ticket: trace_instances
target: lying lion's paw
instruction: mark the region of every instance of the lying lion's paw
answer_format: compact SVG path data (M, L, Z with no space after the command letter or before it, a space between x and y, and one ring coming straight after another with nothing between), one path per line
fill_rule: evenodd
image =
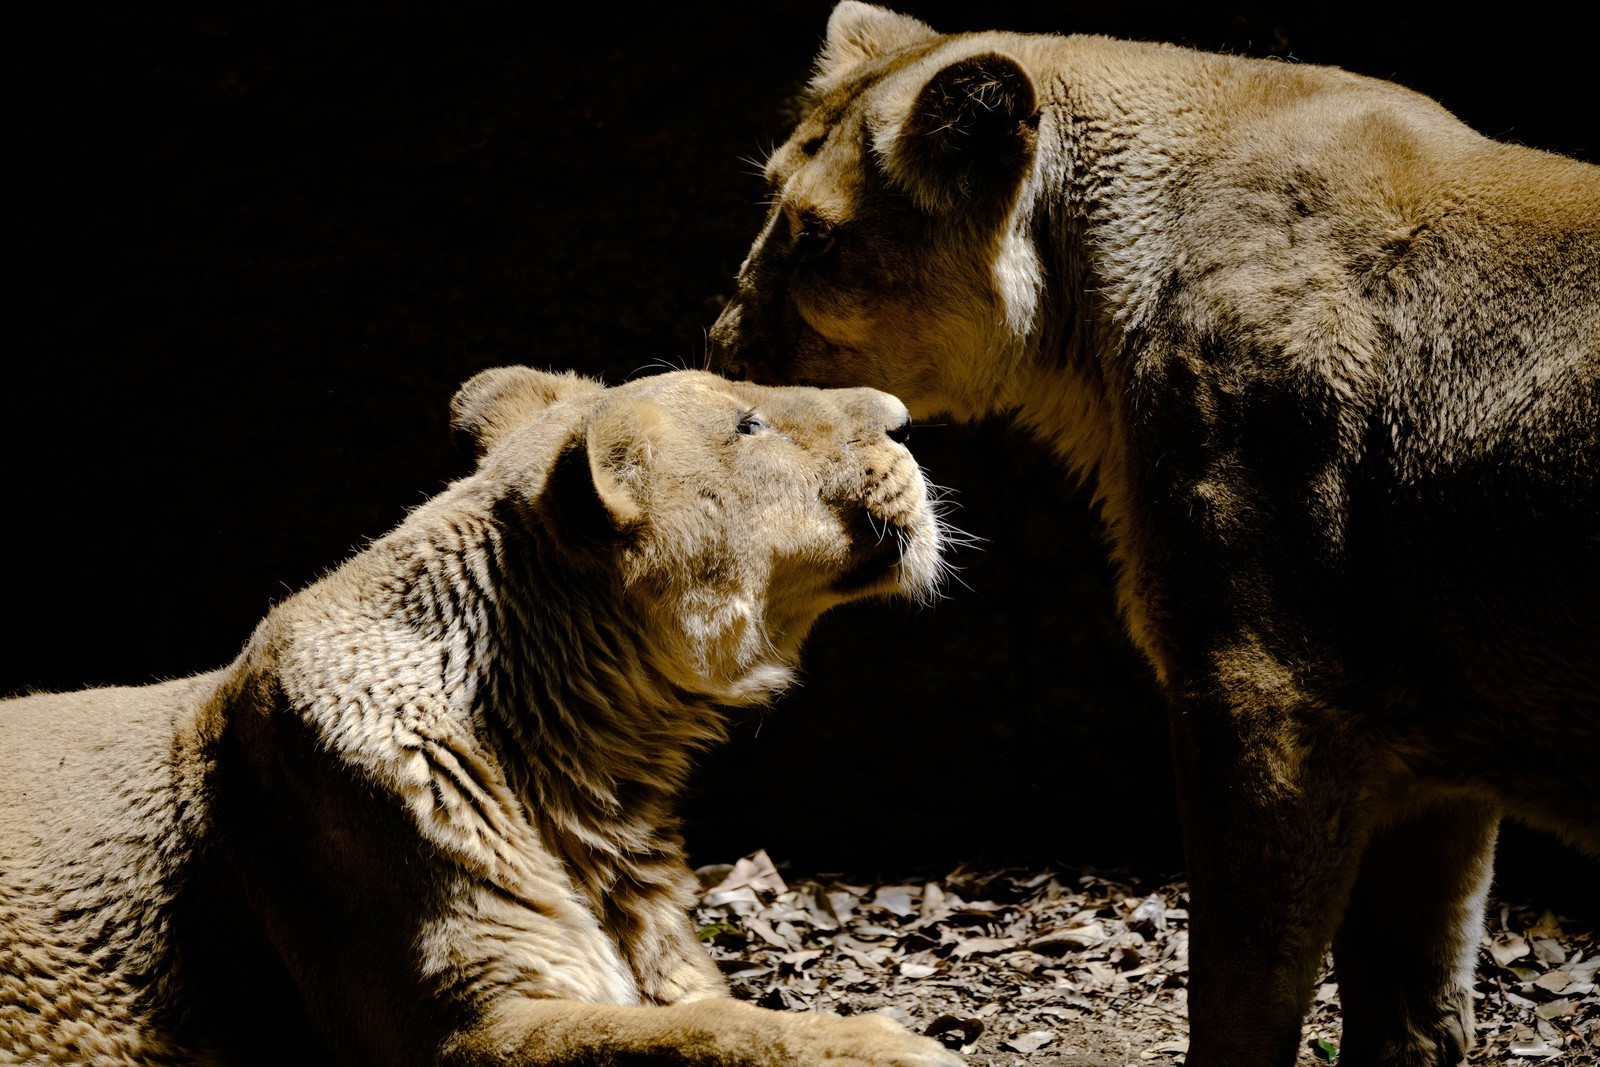
M831 1067L963 1067L964 1059L933 1039L916 1035L886 1016L873 1014L844 1018L827 1014L814 1013L794 1016L797 1025L789 1036L787 1051L793 1056L795 1063L809 1066L824 1061Z

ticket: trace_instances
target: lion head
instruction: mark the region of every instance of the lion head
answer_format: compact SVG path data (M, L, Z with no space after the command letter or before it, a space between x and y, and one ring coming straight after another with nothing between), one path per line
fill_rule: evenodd
M765 165L774 205L740 272L735 296L715 325L710 340L722 368L734 377L821 385L871 383L900 395L918 416L940 411L973 418L1004 406L996 392L1009 377L1004 354L1016 355L1038 316L1040 266L1018 196L1034 165L1037 117L1035 87L1022 66L983 35L942 36L916 19L848 0L834 10L799 125Z
M943 527L923 476L905 444L910 418L900 400L874 389L785 388L736 383L697 370L666 373L610 388L584 378L505 366L480 373L461 387L452 404L454 425L472 439L480 455L476 480L497 497L495 505L537 541L541 570L569 575L588 612L600 598L626 617L616 632L648 635L655 645L654 664L677 687L732 702L760 699L789 682L802 639L822 612L848 601L881 594L931 598L941 581Z

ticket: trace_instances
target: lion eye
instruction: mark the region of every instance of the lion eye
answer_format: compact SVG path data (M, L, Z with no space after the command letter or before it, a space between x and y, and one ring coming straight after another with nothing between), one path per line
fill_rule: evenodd
M825 256L834 249L837 242L837 227L817 220L808 220L795 237L794 254L798 261L803 262L815 261Z
M752 412L742 412L739 417L737 427L739 434L750 435L770 429L769 424L759 416Z

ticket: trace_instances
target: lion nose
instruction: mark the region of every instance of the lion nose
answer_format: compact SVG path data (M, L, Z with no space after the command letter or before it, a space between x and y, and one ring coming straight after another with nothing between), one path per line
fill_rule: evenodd
M875 424L888 439L894 442L904 444L909 437L911 418L906 406L896 397L891 394L872 389L862 390L861 410L869 426Z
M725 306L707 336L710 365L718 373L731 380L740 381L748 379L750 367L745 358L739 338L742 315L742 308L736 301Z

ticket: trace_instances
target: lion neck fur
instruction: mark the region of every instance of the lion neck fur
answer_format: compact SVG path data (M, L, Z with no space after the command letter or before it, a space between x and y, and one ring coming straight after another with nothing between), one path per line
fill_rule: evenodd
M1159 602L1146 588L1131 466L1129 396L1136 354L1125 340L1147 329L1162 298L1171 248L1166 232L1172 187L1183 179L1182 146L1200 138L1200 120L1223 89L1204 57L1166 46L1142 45L1095 37L1052 38L978 33L960 51L994 47L1018 57L1031 70L1056 72L1034 83L1038 98L1037 149L1002 232L994 259L995 291L1001 298L1006 325L997 362L1021 371L1004 376L1005 390L981 405L987 411L1010 411L1022 427L1049 446L1091 491L1118 576L1118 597L1128 629L1164 679ZM1150 79L1124 77L1126 65L1138 66L1148 48L1178 59L1177 68L1151 64ZM1025 292L1033 302L1022 307L1012 294ZM1174 109L1173 93L1192 104ZM978 358L995 360L994 349Z
M1261 115L1292 116L1335 144L1354 128L1383 130L1394 115L1426 132L1438 152L1468 157L1486 143L1423 96L1331 68L1274 63L1101 38L976 34L940 51L940 61L989 48L1013 54L1034 74L1038 101L1037 149L994 258L995 291L1002 296L1034 286L1039 306L1005 316L1021 325L984 358L1023 369L986 410L1009 411L1091 485L1119 571L1119 597L1130 628L1164 680L1168 673L1161 599L1146 577L1153 546L1142 542L1134 512L1145 506L1135 479L1161 457L1135 454L1145 440L1171 435L1152 428L1139 398L1170 390L1181 378L1197 411L1261 369L1250 362L1261 357L1314 409L1328 413L1330 457L1313 490L1330 559L1341 551L1347 475L1362 460L1384 369L1380 353L1386 312L1342 276L1317 273L1276 248L1249 244L1281 231L1270 225L1240 230L1227 213L1240 207L1207 186L1210 153L1263 133L1234 128ZM1363 226L1401 242L1452 194L1401 168L1372 183L1393 192L1355 203ZM1315 165L1266 153L1259 200L1244 210L1286 211L1298 185L1315 181ZM1312 222L1301 239L1327 244L1326 263L1349 255L1334 244L1350 236L1315 232ZM1208 500L1224 523L1233 501ZM1213 362L1199 350L1206 345L1233 356Z
M401 527L267 620L253 645L268 647L291 706L301 709L334 748L403 798L420 830L477 877L511 894L548 876L541 855L558 855L594 910L619 881L652 882L645 869L682 856L675 805L695 751L724 737L723 717L712 694L692 692L672 683L649 624L632 618L619 578L574 569L538 531L526 532L496 513L505 503L468 478L414 512Z

